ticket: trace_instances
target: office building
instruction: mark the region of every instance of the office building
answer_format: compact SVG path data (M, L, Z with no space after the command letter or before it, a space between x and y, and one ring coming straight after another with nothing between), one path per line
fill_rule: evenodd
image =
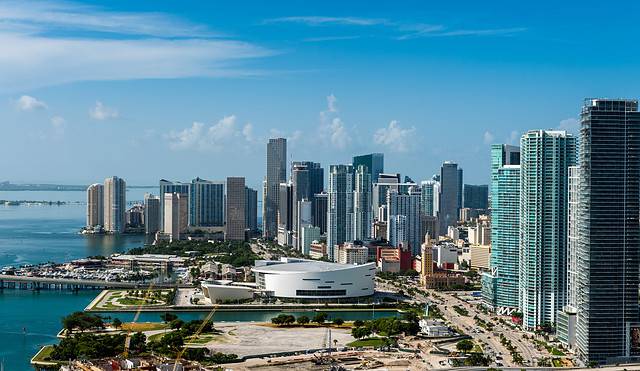
M163 233L169 237L170 241L173 241L182 239L187 231L188 221L188 198L187 194L174 192L175 193L165 193L163 197L165 206L164 209L164 220Z
M245 212L246 208L246 196L245 177L227 177L226 181L227 185L226 211L225 240L234 240L241 241L245 240L246 220Z
M502 164L492 177L491 196L492 217L491 224L491 244L490 271L482 274L482 289L483 299L486 305L499 314L504 315L512 314L518 310L519 282L519 226L520 204L520 165L508 165Z
M321 235L325 235L327 230L328 194L324 192L319 194L315 194L313 197L313 225L319 227Z
M191 181L189 189L188 203L189 207L189 225L195 227L216 227L223 228L225 219L225 198L224 182L220 181L211 181L197 178Z
M251 232L252 236L258 230L257 215L257 206L258 200L257 191L249 187L245 187L245 223L247 230Z
M489 207L492 207L491 202L491 198L493 192L491 188L493 187L497 177L498 169L503 166L508 165L520 165L520 148L516 146L504 144L493 144L491 147L491 182L489 192Z
M104 197L103 205L104 209L104 230L109 233L123 233L125 230L126 193L126 182L122 179L115 176L105 179L103 195Z
M160 212L160 225L162 229L164 226L164 202L165 200L164 195L167 193L179 193L188 196L190 192L190 183L179 182L175 182L163 179L159 180L159 184Z
M327 251L330 260L335 261L336 257L334 253L337 246L345 242L349 242L353 240L352 232L353 218L353 167L350 165L330 165L329 174L327 212Z
M286 182L279 185L279 194L278 199L279 205L277 215L278 226L277 231L277 241L280 246L291 246L293 243L293 184L290 182Z
M568 168L576 164L576 139L565 131L532 130L524 134L521 139L520 231L519 282L519 305L523 318L523 328L532 330L542 325L556 323L556 313L563 308L566 291L567 210Z
M458 168L458 164L446 160L441 167L440 182L440 200L439 204L440 208L438 217L440 224L439 233L445 233L449 226L455 226L457 223L460 209L462 205L462 169Z
M155 196L151 194L147 193L144 197L144 201L145 209L144 216L145 234L153 235L157 232L161 230L160 225L160 197Z
M144 218L145 210L143 205L137 204L126 210L125 215L125 219L126 229L130 229L136 231L140 231L144 226Z
M279 200L280 188L280 184L286 182L287 174L286 168L287 144L285 138L271 138L267 144L266 179L265 189L263 201L263 235L265 238L276 239L278 232L278 211L280 204Z
M638 356L640 352L637 339L640 332L638 307L640 228L638 222L640 194L640 114L637 100L599 99L587 99L582 109L581 118L579 161L580 168L578 230L577 304L578 308L576 330L578 353L585 361L601 362L616 362Z
M433 216L437 216L439 209L439 204L440 182L434 180L421 181L421 193L422 191L421 199L423 210L424 215Z
M338 246L337 253L337 263L342 264L347 264L351 265L358 264L366 264L368 261L368 248L365 246L353 243L345 243Z
M373 216L375 220L380 220L379 210L382 205L386 205L387 197L387 192L391 189L399 191L400 178L400 174L384 174L379 174L378 179L371 179L374 181L372 193L372 207L374 214Z
M365 166L368 173L372 182L377 181L380 174L384 172L384 153L372 153L358 156L354 156L352 164L354 170L357 170L360 165Z
M314 195L323 191L324 185L324 170L319 163L304 161L292 162L291 180L292 184L293 212L292 218L293 246L298 249L301 242L300 238L302 226L298 224L299 217L297 213L299 208L298 203L302 201L312 201ZM309 212L312 219L314 215L313 210L313 203L311 203ZM314 221L310 219L310 224Z
M408 193L399 193L394 190L389 190L387 198L387 203L389 220L388 237L388 241L395 247L406 241L407 245L405 247L415 255L418 255L421 241L421 212L420 208L421 192L417 187L409 189ZM405 231L403 240L399 236L393 235L398 231L398 227L392 226L392 223L399 221L397 216L405 216L404 225Z
M488 209L488 185L475 185L465 184L464 187L463 207L473 209Z
M97 183L90 185L87 189L87 204L86 227L90 229L104 226L104 185Z
M353 195L354 201L354 210L353 239L356 240L362 241L371 239L372 221L373 223L372 212L372 203L371 197L372 189L371 176L368 169L365 165L359 165L355 170L355 186Z
M313 242L319 241L321 236L320 232L320 228L314 226L309 225L302 227L301 234L302 245L301 246L301 252L305 255L311 255L311 246Z

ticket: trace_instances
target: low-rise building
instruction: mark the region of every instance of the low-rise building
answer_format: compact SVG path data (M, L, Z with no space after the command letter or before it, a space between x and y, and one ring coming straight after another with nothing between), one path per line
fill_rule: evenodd
M176 255L146 254L140 255L114 254L108 258L108 266L127 267L130 269L137 267L144 268L159 268L170 269L174 267L183 267L187 265L190 259L184 257L180 257Z
M358 245L353 243L345 243L338 246L337 251L337 262L340 264L363 264L367 263L368 259L368 248L362 245Z

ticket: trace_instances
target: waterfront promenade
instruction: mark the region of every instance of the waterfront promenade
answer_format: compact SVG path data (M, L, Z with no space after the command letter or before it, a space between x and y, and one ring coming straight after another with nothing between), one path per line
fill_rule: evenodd
M29 289L37 290L42 289L70 289L74 290L81 289L120 288L130 289L133 288L144 288L149 286L149 283L123 282L85 279L61 278L40 277L30 276L10 275L0 274L0 288L6 288ZM178 286L175 284L165 283L152 284L156 288L173 288Z

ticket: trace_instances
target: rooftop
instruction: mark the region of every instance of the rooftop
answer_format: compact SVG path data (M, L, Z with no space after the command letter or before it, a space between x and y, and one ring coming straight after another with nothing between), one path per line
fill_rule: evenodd
M277 273L282 274L308 272L325 272L350 269L352 269L358 265L343 264L313 260L301 259L282 258L280 261L272 261L258 260L252 270L256 272L267 273ZM376 263L369 263L367 264L372 266Z

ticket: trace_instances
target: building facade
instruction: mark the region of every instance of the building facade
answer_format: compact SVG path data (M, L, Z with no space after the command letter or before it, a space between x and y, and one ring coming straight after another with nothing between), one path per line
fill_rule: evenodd
M246 211L246 194L245 177L227 177L226 181L227 185L226 211L225 240L232 240L241 241L245 240L246 220L245 209Z
M87 203L86 228L104 227L104 185L97 183L90 185L87 189Z
M337 246L345 242L349 242L353 240L353 179L353 167L350 165L330 165L329 178L327 212L327 251L330 260L335 261L336 257L334 253Z
M103 205L104 209L104 231L111 233L123 233L125 230L126 195L126 182L122 179L115 176L105 179L103 195L104 197Z
M286 181L286 177L287 173L286 169L287 147L287 143L285 138L271 138L267 144L266 183L264 188L263 209L263 235L265 238L276 239L278 231L278 216L280 184Z
M439 215L440 229L439 227L440 234L446 232L449 226L456 226L459 215L459 211L462 206L462 183L463 173L456 163L449 161L445 161L441 167L440 180L441 185L440 190Z
M188 198L187 194L174 192L175 193L164 193L164 200L165 205L164 210L164 223L163 230L165 235L169 236L170 241L179 240L183 238L188 226Z
M247 229L253 234L258 231L257 215L258 203L258 191L249 187L245 187L245 224Z
M188 203L189 207L189 225L195 227L224 227L225 217L225 184L221 181L211 181L197 178L191 181L189 189Z
M421 235L421 193L419 189L411 187L407 193L399 193L393 190L388 192L387 200L389 220L388 239L392 246L397 247L398 243L405 242L409 245L406 246L414 255L419 255L422 236ZM398 220L397 216L404 216L404 227L405 231L403 240L393 234L399 229L392 226L392 220Z
M464 184L463 208L480 209L488 209L488 185L476 185Z
M145 209L144 216L145 234L153 235L157 232L161 230L160 225L160 198L151 194L146 193L144 197L144 201Z
M360 165L365 166L368 173L372 182L376 181L381 173L384 173L384 153L373 153L369 154L355 156L353 157L352 166L356 171Z
M353 236L354 240L358 240L362 241L371 239L372 221L373 223L372 212L372 202L371 195L372 189L371 176L368 169L365 165L359 165L355 170L355 187L353 196L354 200Z
M159 187L160 191L159 195L160 201L160 225L162 229L164 226L164 202L165 200L164 195L167 193L178 193L186 195L187 198L190 192L190 188L191 184L189 183L169 181L170 180L161 179L159 182Z

